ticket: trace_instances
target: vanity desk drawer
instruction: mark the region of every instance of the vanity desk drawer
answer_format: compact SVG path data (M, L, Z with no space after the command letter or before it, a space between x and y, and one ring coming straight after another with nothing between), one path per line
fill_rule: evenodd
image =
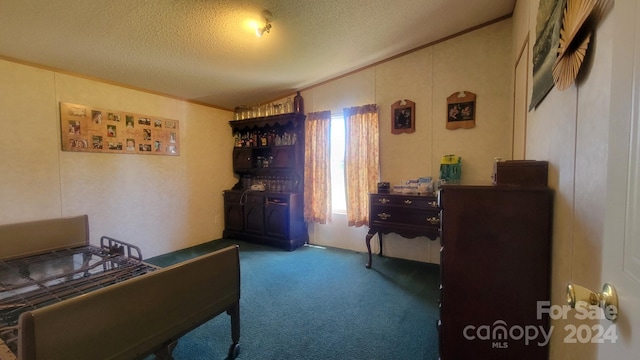
M411 209L430 209L439 210L437 198L435 196L421 195L397 194L370 194L370 206L398 206Z

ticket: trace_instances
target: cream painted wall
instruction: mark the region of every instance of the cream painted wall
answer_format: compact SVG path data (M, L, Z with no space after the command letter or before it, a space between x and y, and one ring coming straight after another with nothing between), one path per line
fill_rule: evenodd
M510 66L512 21L508 19L477 30L302 92L306 112L329 110L340 113L344 107L374 103L379 104L381 164L381 180L396 184L403 180L426 176L438 177L441 156L454 153L463 157L463 181L471 183L490 183L493 158L499 156L508 159L511 153L512 115L512 70ZM324 225L310 224L310 240L312 244L344 248L366 252L364 241L368 227L348 228L344 215L334 214L332 223ZM426 238L406 239L394 234L384 235L383 253L388 256L439 264L440 243ZM446 98L460 89L477 93L477 126L472 129L447 130L445 126L446 114ZM390 105L403 98L416 102L416 132L411 134L391 135ZM377 241L372 241L373 251L378 251Z
M156 95L43 69L0 60L0 102L4 135L0 139L0 151L5 155L0 163L0 224L84 214L89 214L91 242L98 243L100 235L108 235L140 246L145 258L220 238L223 229L222 208L222 191L231 187L234 183L229 150L233 145L227 121L231 118L230 112L206 107ZM180 120L181 151L178 157L65 152L61 151L60 136L59 102L69 102L115 110L132 112Z
M555 191L552 270L552 304L565 304L565 290L567 283L571 282L597 290L603 286L600 274L604 225L603 221L607 187L606 170L608 139L611 63L612 20L606 17L591 42L587 61L576 84L562 92L554 88L534 111L529 113L526 142L526 158L548 160L550 164L549 185ZM528 62L532 57L538 1L520 1L516 5L514 16L514 59L529 36ZM569 322L576 322L571 315L567 321L551 321L554 328L550 349L550 359L596 359L597 344L566 344L563 339L567 334L563 327ZM531 73L529 74L529 95L532 87Z
M0 164L0 223L11 223L29 220L59 217L61 213L61 207L59 159L59 126L56 122L55 85L55 76L52 72L14 64L0 60L0 117L4 134L0 138L0 151L3 155Z

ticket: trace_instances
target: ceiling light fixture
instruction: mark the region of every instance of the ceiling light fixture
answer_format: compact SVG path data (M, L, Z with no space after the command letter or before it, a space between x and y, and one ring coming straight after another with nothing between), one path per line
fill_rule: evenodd
M272 26L271 23L272 18L273 20L273 14L267 10L266 10L262 12L262 14L265 20L265 26L256 28L256 34L258 37L262 37L264 33L269 33Z

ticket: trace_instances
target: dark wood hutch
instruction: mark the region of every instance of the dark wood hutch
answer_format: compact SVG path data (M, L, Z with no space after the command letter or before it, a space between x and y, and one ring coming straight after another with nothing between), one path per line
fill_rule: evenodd
M223 233L224 238L243 240L275 246L291 251L308 242L308 230L303 218L304 161L304 114L289 113L257 118L229 121L236 144L233 149L233 170L238 178L237 184L230 190L224 191L224 211L225 229Z

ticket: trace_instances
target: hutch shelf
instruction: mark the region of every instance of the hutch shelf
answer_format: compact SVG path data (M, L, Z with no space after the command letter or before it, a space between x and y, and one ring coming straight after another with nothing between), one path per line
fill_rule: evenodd
M232 189L224 192L224 211L225 229L222 237L243 240L275 246L291 251L308 242L308 232L303 217L304 141L304 128L305 114L289 113L250 119L229 121L235 141L232 155L233 170L239 180Z

